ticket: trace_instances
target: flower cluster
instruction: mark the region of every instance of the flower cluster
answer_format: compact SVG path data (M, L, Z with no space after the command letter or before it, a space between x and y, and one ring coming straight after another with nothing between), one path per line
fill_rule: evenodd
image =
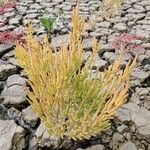
M15 42L23 43L24 41L22 38L22 34L14 32L6 31L4 32L0 32L0 42L3 43L17 43Z
M3 5L0 5L0 15L3 15L7 9L12 8L16 9L16 3L14 2L10 2Z
M112 47L110 48L116 49L114 50L118 53L120 53L125 52L123 53L131 55L133 56L143 53L145 49L144 46L141 45L136 42L139 41L140 41L144 39L144 38L135 34L131 34L125 33L124 34L120 34L115 36L112 41L110 45Z

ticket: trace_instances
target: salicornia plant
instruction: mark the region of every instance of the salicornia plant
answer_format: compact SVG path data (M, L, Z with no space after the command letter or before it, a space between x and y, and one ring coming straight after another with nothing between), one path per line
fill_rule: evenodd
M50 135L58 136L62 138L66 137L70 139L88 139L92 136L96 135L100 132L106 130L109 126L110 119L114 116L117 109L126 102L127 95L129 84L129 77L136 60L127 64L124 70L120 70L121 56L101 74L97 69L93 79L91 76L94 58L99 48L96 39L93 39L92 50L91 54L88 60L83 65L84 56L83 43L81 39L81 33L84 29L84 21L79 16L79 12L78 7L72 11L72 31L69 36L69 45L63 43L58 51L54 52L49 43L47 37L44 38L43 44L39 43L32 35L32 26L28 26L25 38L26 41L24 45L16 44L16 57L20 65L28 77L28 82L31 88L28 91L28 96L27 98L33 109L46 127Z

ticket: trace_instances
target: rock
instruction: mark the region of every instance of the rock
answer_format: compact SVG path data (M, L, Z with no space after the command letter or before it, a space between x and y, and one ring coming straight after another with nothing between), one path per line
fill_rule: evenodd
M30 4L30 7L28 8L33 9L39 10L44 8L43 7L36 3L34 4Z
M122 134L128 131L128 127L125 125L123 124L117 128L118 132L121 134Z
M138 87L135 89L137 94L140 96L145 96L149 94L149 90L145 88L140 88Z
M9 58L14 57L14 51L11 51L3 55L2 60L6 60L6 62Z
M17 67L13 65L9 64L1 64L0 62L0 80L2 80L2 81L7 79L10 75L17 73Z
M140 96L138 94L134 93L133 93L130 98L129 97L130 102L137 104L137 105L140 104Z
M128 142L121 147L120 150L137 150L136 145L135 147L135 143L134 145L133 143L129 141L130 142Z
M118 111L116 115L120 121L124 122L126 121L130 121L134 122L135 125L138 132L141 136L143 138L147 140L148 141L150 141L150 129L149 131L150 127L150 111L149 111L142 107L140 107L136 104L132 103L128 103L124 105L123 104L123 108L122 106Z
M116 57L116 55L112 52L105 52L102 58L103 58L109 61L109 60L113 60L113 62Z
M10 44L0 44L0 57L1 57L5 54L11 51L12 50L14 45Z
M19 85L25 85L27 79L25 78L20 77L18 74L13 74L15 75L11 75L9 78L8 76L7 83L7 87L8 87L12 85L16 85L14 84Z
M120 144L124 142L125 140L123 136L123 135L120 134L115 132L113 135L112 139L110 143L110 147L114 150L120 149L119 148Z
M140 28L136 28L136 30L132 29L131 32L133 34L135 34L143 37L147 39L150 37L150 33L149 32L145 32L145 30Z
M105 147L103 145L99 144L97 145L96 145L83 149L86 150L105 150Z
M8 18L12 17L12 19L15 15L15 12L14 11L10 12L7 12L3 15Z
M88 51L92 49L92 39L87 38L89 39L84 39L83 42L83 49L86 51Z
M142 86L141 85L141 84L139 80L137 79L133 80L131 80L130 85L132 87Z
M102 59L97 55L94 61L93 67L96 69L97 68L99 68L100 71L104 70L107 66L108 65L107 61L106 61Z
M33 127L35 127L35 126L37 123L38 118L33 111L30 105L28 108L27 106L27 108L22 110L22 111L25 121Z
M60 144L61 141L59 137L51 136L49 134L43 124L40 124L39 128L38 126L36 133L35 131L35 135L36 141L38 141L39 146L43 147L47 146L45 147L51 147L51 146L55 148L57 148L61 145Z
M114 29L117 29L119 31L126 31L127 29L127 28L125 23L119 23L115 25L114 24Z
M4 89L1 94L1 97L5 98L4 99L3 104L17 104L17 105L22 103L26 101L26 90L24 86L17 85L13 85L9 87Z
M14 17L16 18L12 18L9 22L9 24L13 25L17 25L20 24L21 17Z
M143 54L138 56L138 61L142 63L143 61L148 59L149 57L147 55Z
M16 68L20 68L18 62L15 58L9 58L8 62L13 65L16 66L18 67Z
M86 52L85 52L83 57L85 58L83 58L84 60L85 61L90 57L91 53L92 52L88 51Z
M104 21L102 22L101 22L97 24L99 26L97 27L109 28L110 26L110 22Z
M0 94L1 92L4 88L5 83L0 81Z
M132 73L132 77L135 79L138 79L142 82L147 79L150 75L150 72L146 72L141 69L137 68L135 68Z
M27 15L26 14L25 19L37 19L38 18L38 14L36 13L32 13Z
M69 38L68 34L66 35L62 35L52 38L52 43L51 44L53 48L59 48L61 45L63 43L67 45L68 45Z
M26 145L25 144L25 131L22 127L18 126L17 125L13 120L8 120L2 121L4 120L0 120L0 149L3 150L21 150L25 149Z

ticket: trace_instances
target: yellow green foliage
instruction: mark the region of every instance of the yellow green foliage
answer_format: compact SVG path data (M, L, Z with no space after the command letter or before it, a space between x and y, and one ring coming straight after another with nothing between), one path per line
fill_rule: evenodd
M74 140L79 139L89 138L96 135L99 132L106 130L109 126L109 121L114 115L117 109L126 101L129 84L129 77L135 61L133 63L129 62L124 70L120 70L120 65L121 57L116 60L115 63L102 73L97 70L94 77L91 77L94 56L99 48L96 39L93 39L93 50L89 59L88 59L83 66L83 55L84 57L83 44L81 38L81 33L84 28L84 21L79 17L78 8L73 10L72 17L72 23L73 29L70 35L69 45L62 44L58 52L54 52L46 37L41 45L32 35L32 26L28 27L25 37L26 43L24 46L17 44L16 47L16 57L28 78L28 82L32 90L28 90L28 99L33 109L46 127L50 134L61 137L67 137Z

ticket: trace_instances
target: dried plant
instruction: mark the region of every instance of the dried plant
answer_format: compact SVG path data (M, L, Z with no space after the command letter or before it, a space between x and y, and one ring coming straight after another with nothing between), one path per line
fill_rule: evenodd
M116 60L115 63L102 73L97 70L93 78L91 76L94 58L99 48L96 39L93 39L92 49L93 50L88 60L83 64L84 55L83 44L81 38L81 33L84 29L84 21L79 16L79 12L78 7L72 11L72 24L73 28L70 37L69 46L63 43L58 51L54 52L49 43L46 36L42 45L32 36L32 26L30 25L27 30L25 38L26 42L24 46L17 44L16 47L16 57L21 66L28 77L28 82L31 88L28 91L28 96L27 98L33 109L46 127L50 134L63 138L65 137L76 140L88 139L92 136L96 136L100 132L106 130L109 126L109 120L114 116L117 109L126 101L129 84L129 77L136 60L127 64L124 70L120 70L121 57Z
M121 6L123 2L123 0L102 0L102 2L100 8L100 12L103 17L107 18L108 17L112 17L117 13Z

